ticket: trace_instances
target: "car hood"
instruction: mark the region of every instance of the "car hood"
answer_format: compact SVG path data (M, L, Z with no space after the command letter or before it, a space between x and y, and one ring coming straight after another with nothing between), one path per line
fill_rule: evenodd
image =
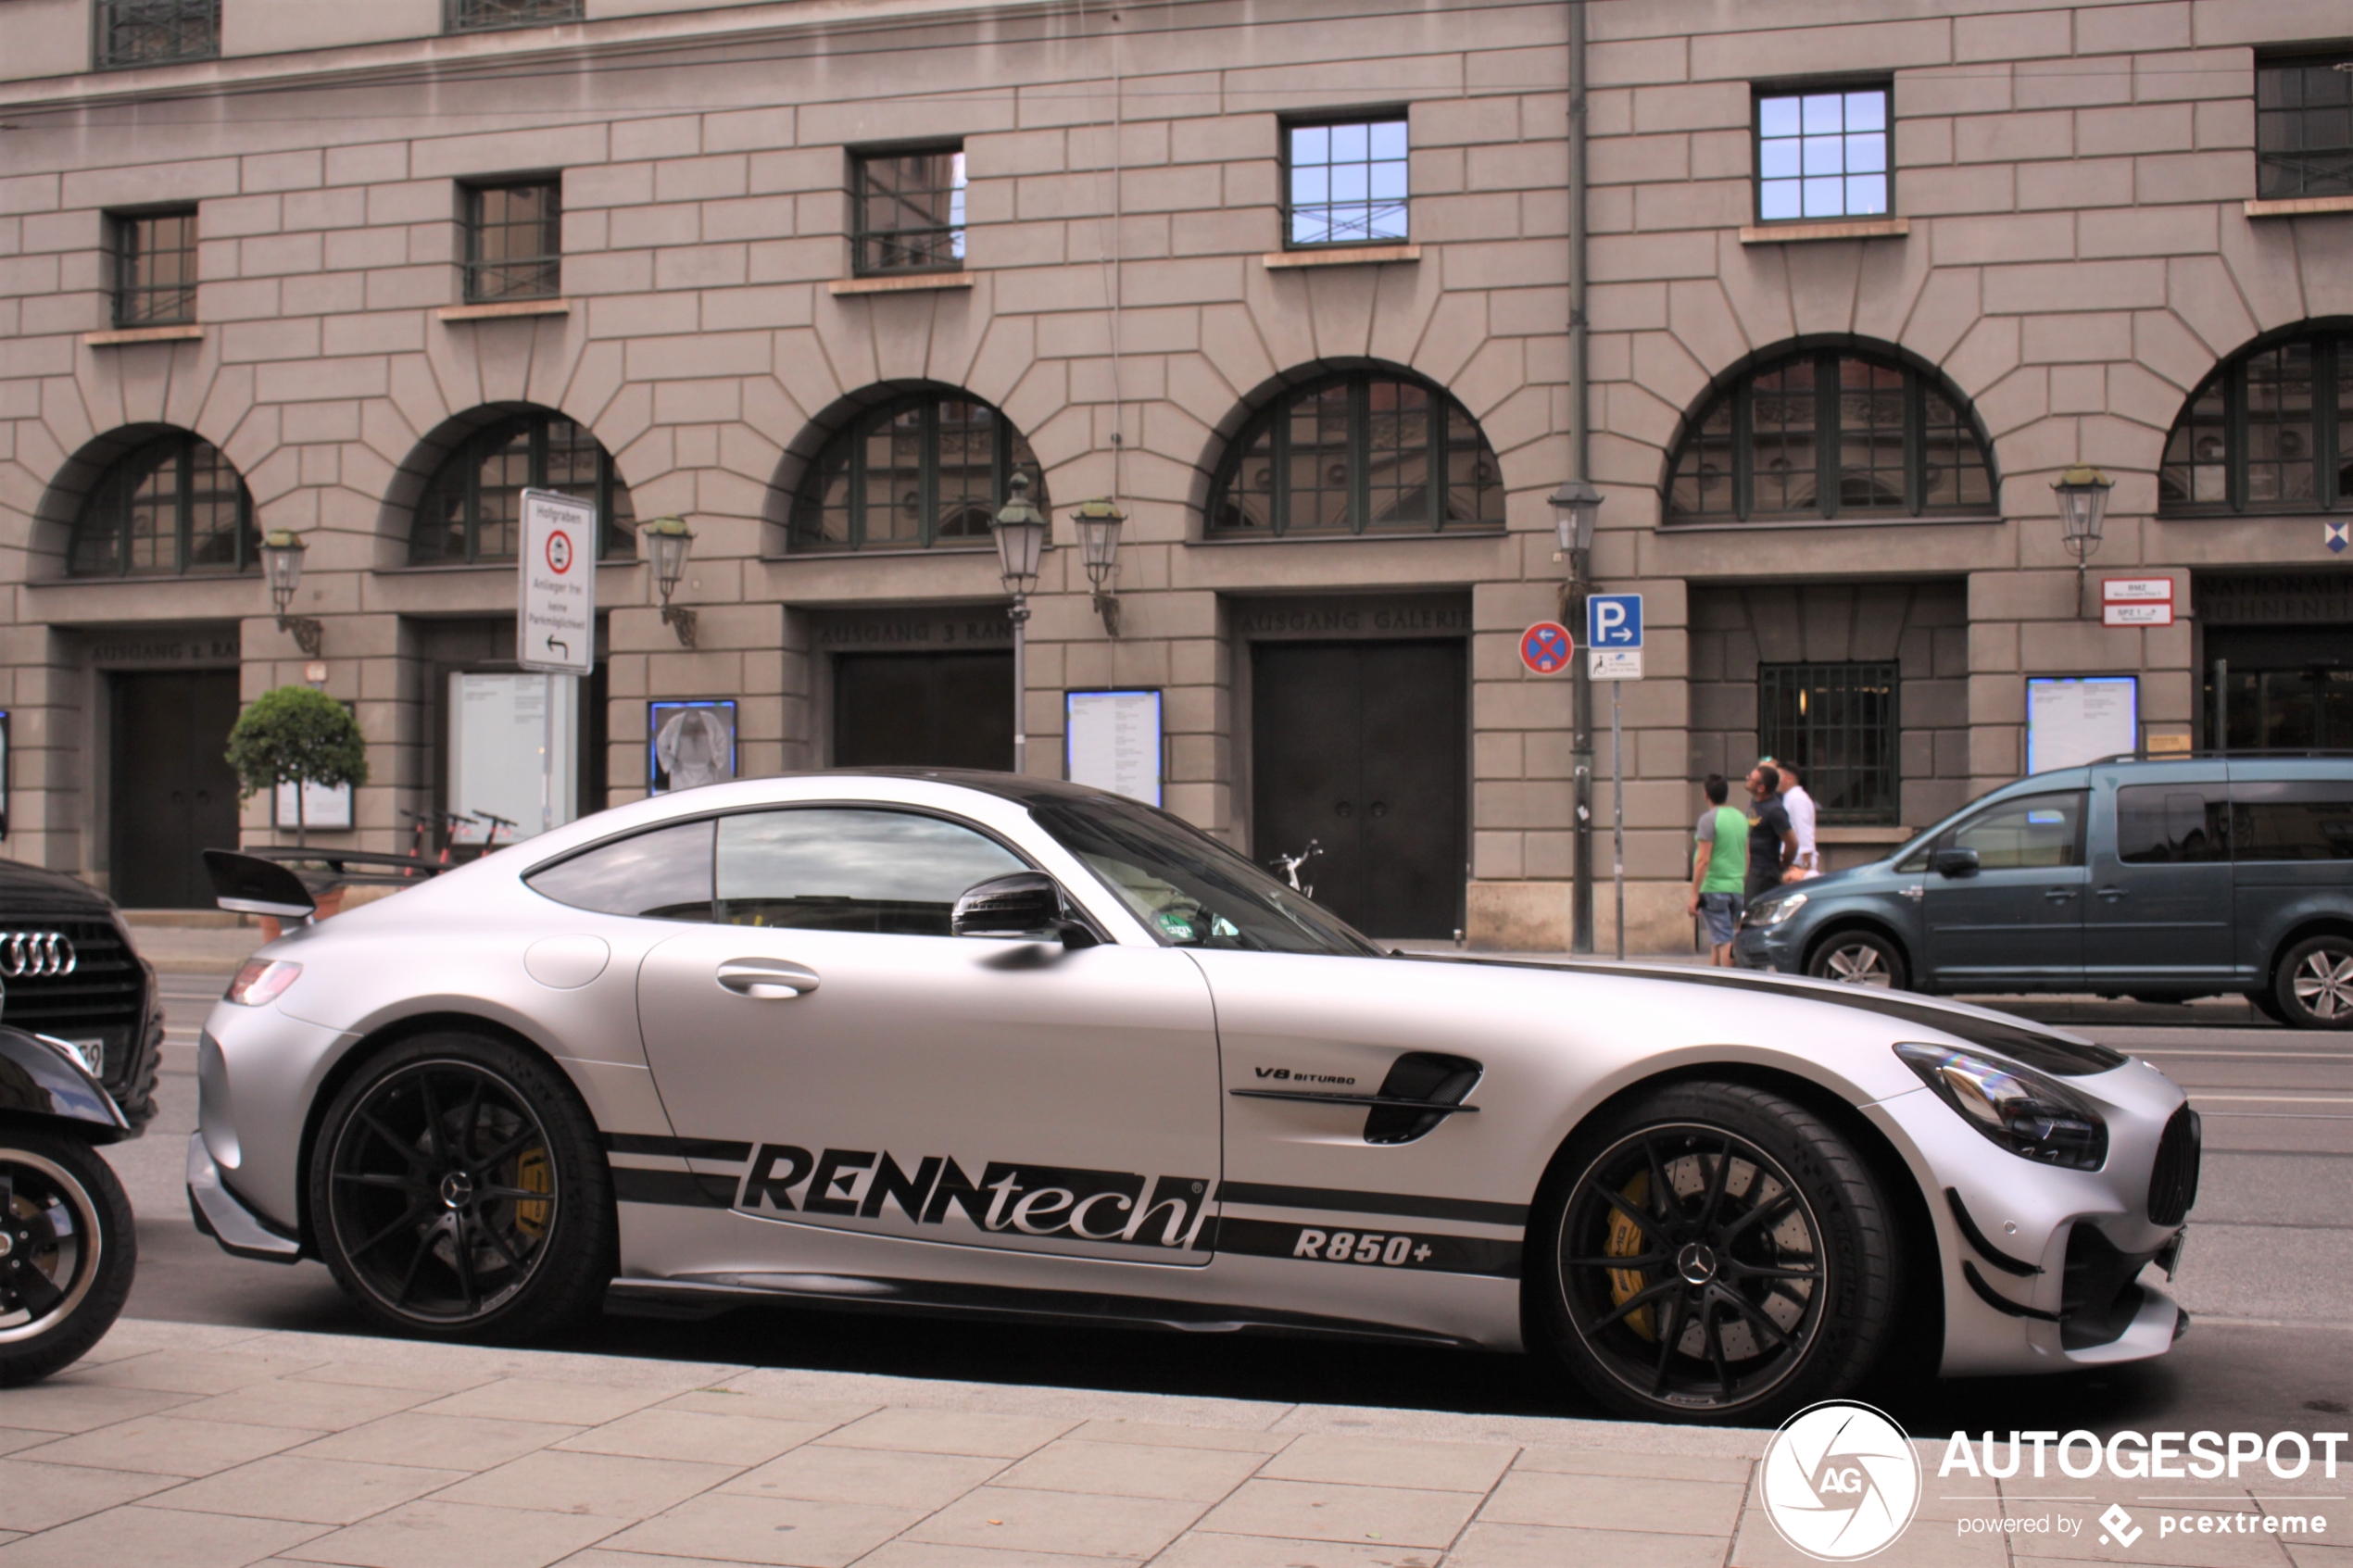
M48 916L76 916L107 920L115 913L112 902L87 884L64 873L13 861L0 861L0 919Z

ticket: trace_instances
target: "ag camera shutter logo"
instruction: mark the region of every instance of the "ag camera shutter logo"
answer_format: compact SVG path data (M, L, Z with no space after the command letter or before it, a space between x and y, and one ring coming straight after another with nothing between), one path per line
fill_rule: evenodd
M1914 1519L1921 1493L1921 1466L1906 1435L1890 1417L1873 1407L1850 1401L1826 1401L1803 1410L1780 1427L1768 1447L1764 1463L1763 1494L1768 1519L1787 1543L1805 1555L1823 1562L1850 1562L1870 1557L1896 1540Z

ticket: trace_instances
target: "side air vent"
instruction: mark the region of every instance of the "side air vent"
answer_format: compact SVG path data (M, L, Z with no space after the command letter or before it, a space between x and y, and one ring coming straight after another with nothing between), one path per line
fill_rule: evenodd
M2177 1110L2165 1126L2153 1166L2147 1198L2147 1211L2150 1222L2162 1227L2181 1223L2195 1203L2199 1185L2202 1156L2202 1129L2200 1117L2185 1104Z
M1380 1104L1368 1111L1364 1135L1368 1143L1379 1145L1406 1144L1425 1135L1444 1122L1449 1112L1437 1107L1459 1106L1478 1082L1483 1073L1482 1063L1467 1059L1438 1053L1410 1052L1396 1059L1378 1093L1380 1098L1428 1102L1434 1109Z

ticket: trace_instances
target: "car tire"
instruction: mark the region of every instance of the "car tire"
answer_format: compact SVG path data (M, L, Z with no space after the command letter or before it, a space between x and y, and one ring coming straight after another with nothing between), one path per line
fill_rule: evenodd
M0 1128L0 1232L7 1254L0 1259L0 1387L19 1386L48 1376L81 1358L108 1331L126 1303L136 1264L136 1226L129 1200L108 1162L92 1146L73 1138L26 1128Z
M1802 1407L1851 1391L1890 1347L1900 1303L1903 1255L1894 1210L1864 1157L1836 1130L1799 1103L1750 1085L1690 1083L1663 1087L1604 1110L1569 1142L1549 1173L1529 1237L1528 1275L1541 1335L1582 1388L1615 1413L1638 1419L1773 1425Z
M569 1081L547 1060L504 1039L471 1033L437 1032L403 1041L365 1063L333 1098L314 1144L308 1180L309 1220L316 1248L346 1292L375 1320L396 1332L427 1337L524 1341L544 1336L595 1313L616 1270L616 1221L609 1170L592 1117Z
M2335 1030L2353 1028L2353 936L2326 932L2293 945L2283 956L2275 972L2273 997L2287 1025L2300 1028Z
M1908 973L1902 951L1893 940L1865 929L1839 931L1820 940L1807 959L1806 972L1809 976L1879 988L1900 990L1907 988Z

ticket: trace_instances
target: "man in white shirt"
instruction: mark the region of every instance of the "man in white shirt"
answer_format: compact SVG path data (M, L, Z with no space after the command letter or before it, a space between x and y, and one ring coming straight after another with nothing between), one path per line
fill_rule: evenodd
M1783 875L1783 881L1798 881L1820 874L1821 869L1817 844L1817 809L1815 801L1800 784L1797 768L1790 762L1777 759L1772 764L1780 771L1780 797L1797 840L1797 856Z

